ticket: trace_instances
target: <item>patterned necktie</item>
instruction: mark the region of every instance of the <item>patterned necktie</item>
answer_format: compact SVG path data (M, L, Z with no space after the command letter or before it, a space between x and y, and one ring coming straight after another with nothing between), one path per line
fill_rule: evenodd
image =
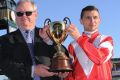
M32 43L32 32L30 31L25 31L26 42L28 43Z
M32 41L32 36L30 35L32 35L31 31L26 31L26 40L30 53L32 59L33 65L35 65L34 54L34 49Z
M29 31L24 32L26 33L26 40L30 53L32 59L33 65L36 65L34 55L34 49L32 37L32 33L33 32ZM34 80L40 80L39 76L34 76Z

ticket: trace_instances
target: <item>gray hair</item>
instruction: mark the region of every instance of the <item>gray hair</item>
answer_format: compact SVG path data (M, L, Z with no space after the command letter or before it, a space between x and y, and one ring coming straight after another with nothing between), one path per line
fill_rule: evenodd
M19 0L16 6L16 8L22 3L26 2L30 2L32 4L34 12L35 11L37 11L37 6L34 1L35 0Z

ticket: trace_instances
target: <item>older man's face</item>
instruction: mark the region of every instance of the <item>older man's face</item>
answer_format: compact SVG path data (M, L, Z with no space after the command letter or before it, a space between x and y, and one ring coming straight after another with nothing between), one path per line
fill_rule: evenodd
M26 30L30 30L34 28L36 23L37 11L34 11L32 4L29 2L24 2L20 4L16 9L16 21L18 26Z

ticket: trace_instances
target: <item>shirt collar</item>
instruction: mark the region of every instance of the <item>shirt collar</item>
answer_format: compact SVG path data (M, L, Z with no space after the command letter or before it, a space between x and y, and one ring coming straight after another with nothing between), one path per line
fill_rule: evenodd
M87 36L91 38L92 34L98 31L99 30L94 30L96 31L84 31L84 32Z
M20 27L19 28L19 29L21 32L25 40L25 34L26 30ZM34 42L34 38L35 28L31 30L30 30L32 35L31 35Z
M20 27L19 26L19 30L23 33L26 31L32 31L34 34L34 29L30 30L26 30Z

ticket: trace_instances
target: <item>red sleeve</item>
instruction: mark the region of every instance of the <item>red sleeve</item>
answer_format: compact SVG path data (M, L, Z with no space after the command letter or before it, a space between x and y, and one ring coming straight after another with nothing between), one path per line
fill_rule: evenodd
M110 52L109 51L109 45L107 49L107 47L102 47L96 48L93 44L89 42L89 38L86 36L82 36L82 38L78 39L77 43L78 41L78 43L82 48L85 52L88 57L96 64L98 64L98 65L103 63L107 58ZM101 42L99 45L99 46L104 43L108 42L112 45L113 45L113 41L111 37L108 37L106 38L102 41Z

